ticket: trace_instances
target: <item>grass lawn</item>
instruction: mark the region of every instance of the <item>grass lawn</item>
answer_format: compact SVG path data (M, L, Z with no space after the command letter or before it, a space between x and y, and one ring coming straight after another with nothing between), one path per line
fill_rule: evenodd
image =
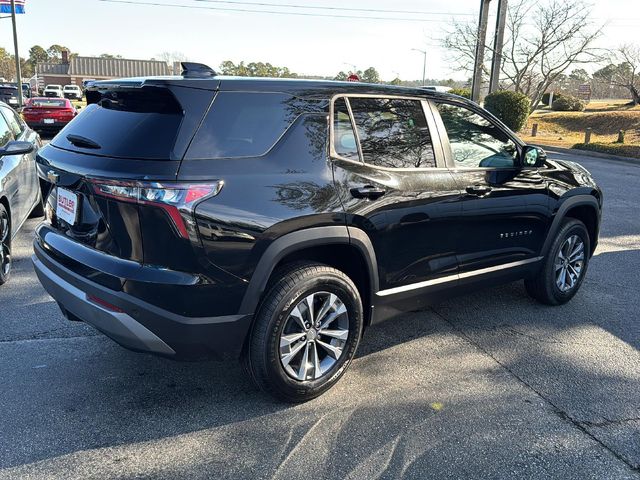
M585 131L589 126L592 130L591 143L603 145L600 149L594 145L591 149L624 155L640 156L640 106L630 107L626 105L624 100L591 102L584 112L555 112L547 109L537 110L530 116L519 136L528 143L569 148L584 142ZM615 143L620 129L625 131L625 145ZM531 131L534 123L538 123L538 133L537 137L531 137Z

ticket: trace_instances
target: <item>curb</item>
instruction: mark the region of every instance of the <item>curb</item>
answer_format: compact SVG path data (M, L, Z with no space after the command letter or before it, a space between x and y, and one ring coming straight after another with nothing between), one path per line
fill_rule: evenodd
M605 153L586 150L565 148L560 147L540 145L545 151L570 154L580 156L586 156L607 159L623 163L626 163L640 166L640 159L632 157L627 157L614 155Z

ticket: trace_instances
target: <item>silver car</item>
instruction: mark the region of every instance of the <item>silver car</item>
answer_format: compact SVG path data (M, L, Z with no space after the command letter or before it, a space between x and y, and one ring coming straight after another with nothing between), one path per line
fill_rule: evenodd
M42 144L37 133L30 129L18 114L6 104L0 102L0 286L8 280L12 268L11 245L13 239L27 218L31 215L43 215L43 208L42 197L36 170L35 157L37 150Z

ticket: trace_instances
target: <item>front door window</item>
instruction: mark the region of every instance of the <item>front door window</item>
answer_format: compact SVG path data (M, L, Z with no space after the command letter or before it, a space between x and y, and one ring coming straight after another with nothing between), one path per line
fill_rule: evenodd
M438 103L437 107L447 132L452 153L456 167L467 168L512 168L516 166L518 151L515 143L503 131L475 112L467 108L452 104Z

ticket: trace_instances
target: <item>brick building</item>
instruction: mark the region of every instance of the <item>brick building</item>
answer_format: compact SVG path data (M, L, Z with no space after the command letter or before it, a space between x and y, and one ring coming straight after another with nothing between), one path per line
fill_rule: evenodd
M75 85L82 86L83 80L88 79L102 80L107 79L128 77L169 75L171 72L166 62L151 60L138 60L115 58L108 58L73 56L69 59L68 52L62 52L62 62L58 63L43 62L37 64L36 71L40 88L48 84Z

